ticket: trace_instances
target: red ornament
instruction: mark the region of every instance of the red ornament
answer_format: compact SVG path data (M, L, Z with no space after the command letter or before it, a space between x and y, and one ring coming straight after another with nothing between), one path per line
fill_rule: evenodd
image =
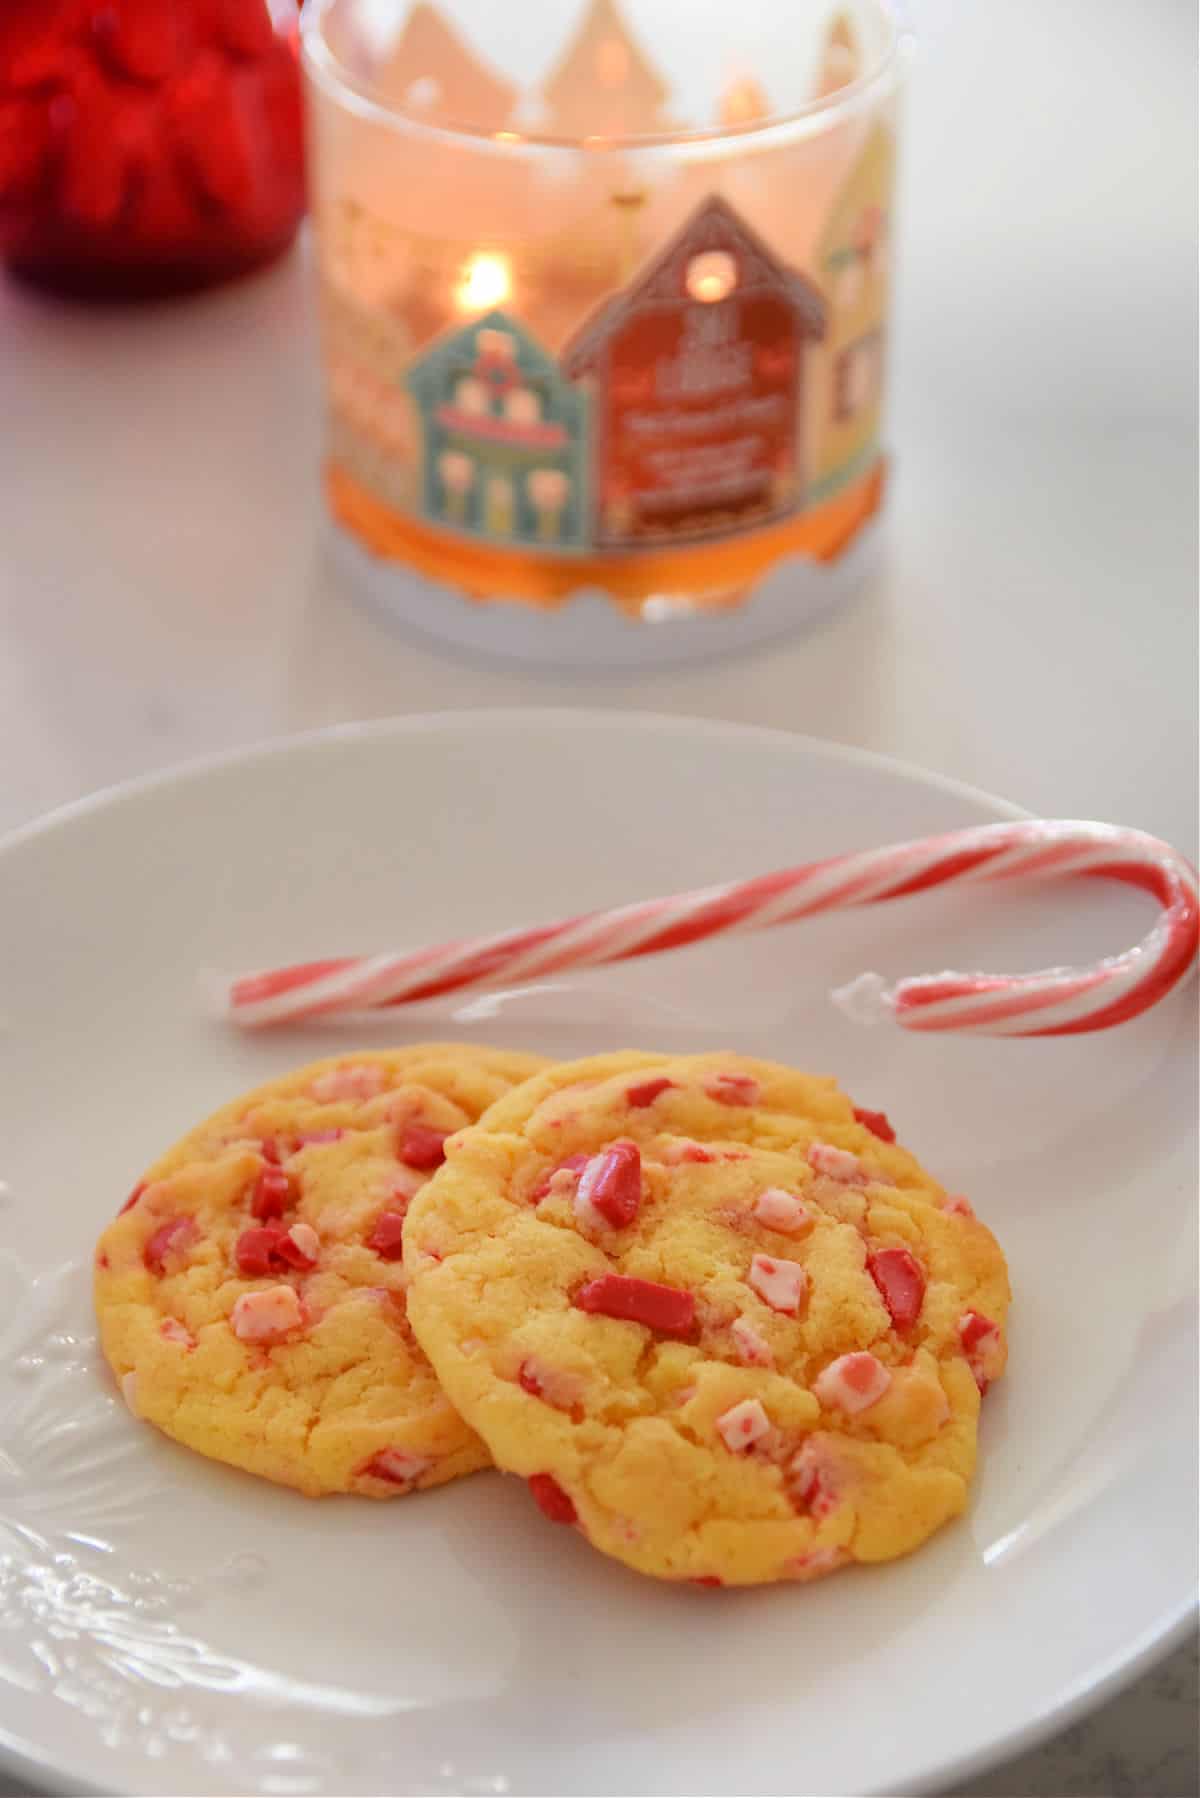
M291 242L304 210L303 137L295 0L3 0L0 10L0 254L17 273L44 285L88 297L142 297L197 288L243 273L279 255Z

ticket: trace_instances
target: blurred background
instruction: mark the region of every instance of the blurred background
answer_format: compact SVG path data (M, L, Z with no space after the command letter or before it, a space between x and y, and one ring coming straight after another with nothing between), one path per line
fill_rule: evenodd
M918 45L902 119L889 436L895 452L878 564L859 595L793 639L692 668L562 673L486 664L404 634L366 605L327 547L319 482L320 410L312 252L306 235L266 270L200 295L135 308L79 306L0 279L0 831L93 789L181 759L344 720L447 707L554 704L620 706L773 724L902 756L1054 816L1097 816L1146 828L1196 855L1197 440L1196 13L1186 0L912 0ZM1188 1645L1088 1722L969 1789L981 1794L1185 1794L1197 1790L1195 1645Z

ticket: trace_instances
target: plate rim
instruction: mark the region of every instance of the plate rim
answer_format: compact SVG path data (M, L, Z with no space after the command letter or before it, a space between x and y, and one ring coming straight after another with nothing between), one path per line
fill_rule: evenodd
M158 790L188 783L237 765L267 762L326 743L347 743L414 734L450 723L489 727L543 720L570 729L620 726L721 736L754 737L767 743L786 744L831 760L901 775L1017 819L1036 816L1027 808L968 782L888 753L773 726L655 710L534 704L529 706L455 707L319 726L309 730L261 738L232 749L206 752L170 763L166 767L114 781L50 808L0 834L0 856L93 812Z
M655 710L532 704L440 709L325 725L186 758L150 772L114 781L18 824L0 836L0 862L29 844L92 816L152 794L194 784L236 767L254 767L332 746L413 739L440 729L476 732L532 725L569 731L634 731L694 738L750 740L823 761L872 771L952 795L995 817L1018 819L1034 816L1027 808L970 783L887 753L779 727ZM1186 1639L1200 1608L1200 1591L1189 1590L1123 1648L1058 1691L1024 1724L996 1735L952 1760L929 1761L905 1788L921 1794L940 1792L1031 1750L1091 1712L1173 1652ZM0 1721L0 1771L42 1785L49 1774L56 1788L71 1798L113 1798L116 1788L77 1775L67 1763L50 1761L34 1741Z

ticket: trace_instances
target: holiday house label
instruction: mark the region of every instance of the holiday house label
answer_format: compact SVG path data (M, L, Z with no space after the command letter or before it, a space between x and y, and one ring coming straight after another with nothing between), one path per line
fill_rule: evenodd
M781 265L724 201L713 196L628 289L601 308L568 345L562 358L565 371L590 391L592 402L592 539L600 548L644 547L716 535L762 525L802 506L806 481L802 438L806 346L825 334L825 303L801 275Z

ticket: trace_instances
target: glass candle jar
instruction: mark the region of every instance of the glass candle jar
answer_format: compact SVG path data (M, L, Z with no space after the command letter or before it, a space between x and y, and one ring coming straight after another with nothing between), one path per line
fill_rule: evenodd
M638 660L709 652L782 628L853 583L883 488L882 420L897 95L904 43L890 8L871 0L833 10L816 0L690 0L685 12L670 0L528 0L503 12L476 0L394 6L370 0L312 0L304 29L327 396L326 494L342 543L382 604L426 630L481 648L554 660Z

